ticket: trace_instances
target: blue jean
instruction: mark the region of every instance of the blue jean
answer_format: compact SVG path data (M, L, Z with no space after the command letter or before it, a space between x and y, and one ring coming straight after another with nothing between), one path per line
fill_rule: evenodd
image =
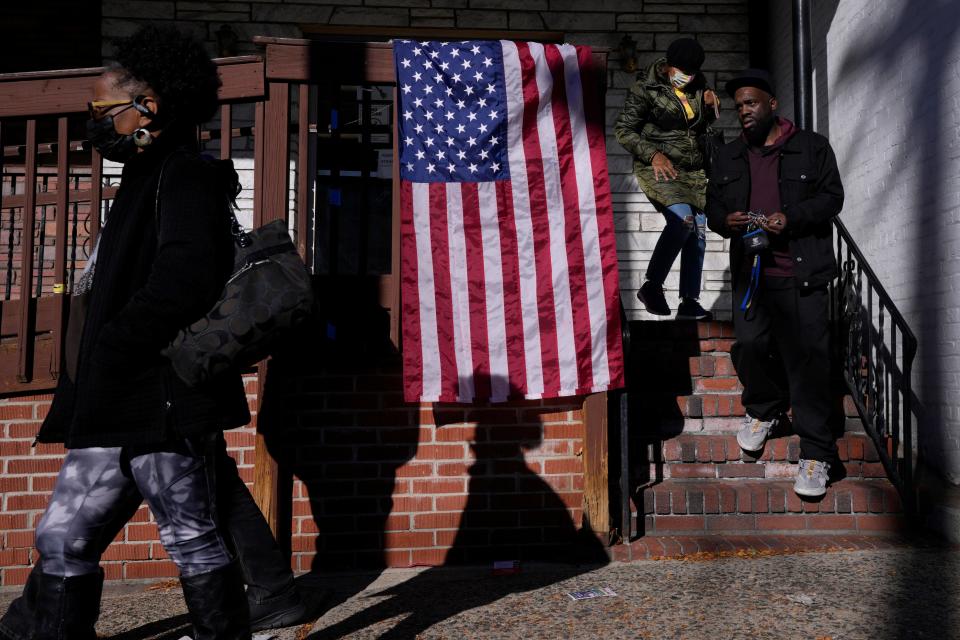
M658 286L662 287L679 253L681 257L680 278L680 298L699 299L706 242L705 238L706 220L704 213L685 203L677 203L661 211L666 221L666 226L661 233L646 272L646 279ZM692 224L688 223L687 219L692 220Z

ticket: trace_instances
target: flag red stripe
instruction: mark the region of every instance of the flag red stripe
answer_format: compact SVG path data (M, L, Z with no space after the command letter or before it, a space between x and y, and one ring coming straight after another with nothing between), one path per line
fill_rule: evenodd
M589 143L597 213L597 218L605 295L607 323L607 349L610 374L610 388L622 387L624 380L624 366L622 345L618 270L615 233L609 183L603 124L603 107L599 100L600 79L589 47L577 47L586 125Z
M565 242L567 254L569 288L571 298L578 377L578 390L593 388L592 353L592 337L585 277L585 262L580 218L579 199L572 134L567 103L565 71L562 57L556 45L547 45L544 50L553 81L551 108L556 135L565 223Z
M522 303L520 297L519 257L518 253L512 189L511 183L507 181L496 182L497 206L499 214L499 227L502 258L504 309L510 390L510 395L525 395L528 390L522 316Z
M553 285L553 273L550 246L549 218L546 214L548 204L544 178L543 160L537 124L539 104L539 93L536 81L535 63L530 53L527 43L518 42L517 46L521 68L524 98L524 110L522 130L533 232L536 269L536 283L544 389L543 394L548 397L556 396L560 390L559 360Z
M430 218L430 229L436 298L438 343L440 354L441 386L440 401L457 401L459 385L455 351L455 338L453 322L452 292L451 288L446 188L445 183L430 183L429 188Z
M405 371L404 398L407 402L417 402L423 394L423 372L418 275L416 241L413 219L412 189L410 181L401 181L400 189L401 211L401 232L402 252L401 284L403 323L403 342L402 347Z
M471 343L475 397L485 399L490 397L490 365L487 323L484 259L478 188L476 183L462 183L463 226L467 268Z

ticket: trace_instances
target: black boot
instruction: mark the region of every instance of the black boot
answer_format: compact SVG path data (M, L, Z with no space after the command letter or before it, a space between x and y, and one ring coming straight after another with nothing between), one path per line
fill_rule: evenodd
M221 442L217 460L218 512L228 540L231 544L243 574L250 616L251 631L280 628L306 621L311 616L298 590L287 558L280 549L267 522L238 473L235 461L226 453L225 447Z
M250 640L251 636L247 601L243 585L242 575L236 562L212 571L180 579L191 622L194 628L194 640Z
M97 636L94 627L99 615L103 581L103 571L80 576L66 577L44 574L38 565L31 571L21 596L12 603L0 622L0 636L12 640L96 640Z

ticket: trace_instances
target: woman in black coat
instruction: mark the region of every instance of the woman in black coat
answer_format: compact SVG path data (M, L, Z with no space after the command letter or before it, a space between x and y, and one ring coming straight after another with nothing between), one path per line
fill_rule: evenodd
M42 442L63 442L69 450L46 511L36 531L41 560L20 597L0 622L0 634L12 638L94 638L102 580L99 555L143 495L153 512L166 551L180 570L183 590L197 638L250 638L249 617L241 573L217 524L215 461L223 430L243 425L250 420L240 373L224 374L203 387L191 388L179 380L161 351L181 329L203 316L214 305L233 267L233 246L227 209L239 186L230 163L211 162L198 155L195 127L215 114L219 81L216 70L200 43L171 29L146 28L118 44L117 61L96 80L88 125L89 139L105 158L124 164L119 189L88 265L73 293L85 295L86 313L78 344L68 345L68 375L61 376L51 409L37 438Z

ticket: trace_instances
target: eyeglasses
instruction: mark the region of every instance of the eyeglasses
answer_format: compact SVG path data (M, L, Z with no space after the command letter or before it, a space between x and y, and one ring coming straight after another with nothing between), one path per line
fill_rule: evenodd
M116 113L118 114L134 105L134 100L100 100L98 101L91 101L87 103L89 116L93 119L99 119L106 115L107 112L116 107L125 105L127 106Z

